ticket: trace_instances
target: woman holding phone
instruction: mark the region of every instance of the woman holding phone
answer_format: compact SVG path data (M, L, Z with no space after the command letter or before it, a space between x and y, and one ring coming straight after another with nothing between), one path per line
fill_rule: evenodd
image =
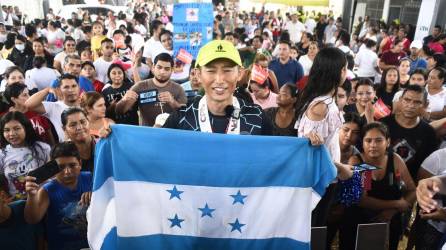
M366 125L363 129L363 151L359 154L353 155L349 160L349 164L354 165L366 164L379 168L376 170L362 172L363 178L363 188L361 200L357 206L353 206L347 209L345 214L346 216L341 224L340 245L340 249L354 249L357 225L363 223L375 223L382 222L389 223L389 250L397 250L399 239L402 233L402 212L409 211L415 200L415 185L403 160L396 154L388 150L390 143L390 139L388 129L384 124L377 122L373 122Z
M23 113L16 111L12 111L4 115L0 121L0 131L2 131L0 138L0 175L2 175L6 178L8 186L8 192L14 201L15 200L26 199L25 184L25 177L29 171L33 170L41 166L48 161L51 148L48 144L39 141L38 137L30 121Z

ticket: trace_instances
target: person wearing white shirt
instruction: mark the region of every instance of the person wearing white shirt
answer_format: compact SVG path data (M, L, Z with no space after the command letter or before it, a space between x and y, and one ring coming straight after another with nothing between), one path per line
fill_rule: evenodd
M71 107L75 107L79 106L80 100L79 96L80 90L76 77L72 75L66 74L61 77L60 81L60 85L56 89L62 97L62 101L52 102L48 102L44 101L45 97L53 90L49 87L44 89L31 96L25 103L26 107L30 110L43 115L49 119L54 126L55 129L58 136L59 142L63 142L65 139L65 134L62 127L61 115L63 111Z
M155 20L151 23L150 28L152 36L144 45L143 55L146 59L146 64L150 66L152 65L152 62L154 58L153 54L154 54L158 51L163 50L163 47L160 41L159 36L161 32L164 28L164 24L160 21L159 20Z
M302 34L302 32L306 31L305 25L301 23L298 19L297 15L295 14L292 15L292 20L286 23L285 29L288 30L288 31L290 35L290 40L295 44L300 42Z
M94 65L96 70L98 80L105 84L109 81L107 74L109 68L113 61L112 54L113 56L114 50L113 42L111 39L105 38L101 43L101 50L103 55L101 57L94 61Z
M316 56L319 50L319 48L317 42L310 42L310 44L308 48L308 52L307 54L302 56L299 58L299 62L302 66L304 70L304 75L307 76L308 76L311 68L313 64L314 59Z
M167 53L172 56L173 56L173 41L172 39L173 35L170 31L166 30L162 30L159 36L160 37L160 41L163 47L163 48L159 50L154 52L152 55L153 55L152 59L153 59L152 63L159 54L163 53Z
M33 63L34 68L27 71L26 70L25 77L25 84L28 86L35 86L39 91L45 88L50 87L52 82L57 79L60 75L60 74L57 70L50 68L49 69L46 65L45 59L42 57L35 57Z
M429 104L428 105L428 110L430 113L430 120L437 120L446 117L446 89L443 85L445 80L446 74L446 70L441 67L436 67L431 70L429 74L426 88L428 95Z
M374 78L376 74L378 71L378 67L377 60L378 62L378 57L374 49L376 46L376 42L368 39L366 42L365 47L359 51L355 58L355 64L358 68L357 74L359 78L360 77Z
M306 31L312 34L314 33L314 30L317 24L317 23L314 19L313 17L309 17L306 21L305 23L306 29Z
M334 37L335 33L337 29L335 23L334 24L334 20L331 16L329 19L328 25L325 27L324 34L324 43L327 44L333 44L332 41Z

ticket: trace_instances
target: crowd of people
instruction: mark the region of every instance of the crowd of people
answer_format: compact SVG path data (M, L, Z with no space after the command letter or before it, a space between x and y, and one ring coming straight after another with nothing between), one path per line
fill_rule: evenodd
M24 17L18 8L2 6L4 22L0 24L0 72L1 76L0 125L0 245L2 249L88 249L86 211L90 202L96 142L111 133L111 123L217 133L301 137L308 138L312 146L325 145L338 172L337 178L328 188L312 214L312 226L328 226L327 249L336 243L340 249L354 249L357 225L362 223L389 222L389 249L396 250L404 234L408 237L407 249L438 249L445 242L446 224L445 195L432 196L441 189L425 182L445 172L446 153L443 141L446 134L446 58L445 53L446 35L438 24L423 41L414 40L414 26L393 22L388 24L361 17L351 33L331 13L269 11L264 8L247 12L219 4L214 7L213 40L201 48L195 61L188 62L178 57L173 48L173 31L172 14L160 2L139 2L129 4L128 12L98 14L93 21L88 11L72 13L71 18L66 20L54 15L51 9L44 19L23 22ZM58 173L43 182L28 174L49 162L57 162ZM415 202L418 182L433 190L419 207ZM358 185L357 199L344 200L342 192L353 188ZM373 166L376 170L358 171L364 165Z

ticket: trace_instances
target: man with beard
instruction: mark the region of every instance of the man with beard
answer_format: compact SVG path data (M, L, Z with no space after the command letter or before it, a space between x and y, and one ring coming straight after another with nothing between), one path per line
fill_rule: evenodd
M391 139L391 146L394 152L400 155L405 162L413 180L416 181L418 172L422 162L434 151L437 149L438 145L434 129L426 122L422 118L422 112L427 106L427 94L423 88L417 85L408 85L399 100L401 102L400 111L393 115L384 118L380 121L388 126Z
M153 78L136 83L131 89L127 91L123 98L117 103L115 111L118 114L126 113L137 101L138 109L139 107L140 120L143 126L154 126L157 115L164 113L171 113L175 110L186 104L187 100L184 90L180 85L170 80L174 64L172 56L167 53L162 53L156 56L152 66Z

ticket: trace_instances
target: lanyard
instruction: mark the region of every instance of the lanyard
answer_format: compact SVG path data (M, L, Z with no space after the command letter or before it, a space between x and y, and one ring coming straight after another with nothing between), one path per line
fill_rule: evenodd
M209 133L213 133L212 127L210 121L206 95L204 95L199 102L199 121L200 131L203 132ZM232 115L227 126L225 133L228 134L240 134L240 119L236 118ZM236 97L233 97L233 105L235 110L240 110L240 105Z

